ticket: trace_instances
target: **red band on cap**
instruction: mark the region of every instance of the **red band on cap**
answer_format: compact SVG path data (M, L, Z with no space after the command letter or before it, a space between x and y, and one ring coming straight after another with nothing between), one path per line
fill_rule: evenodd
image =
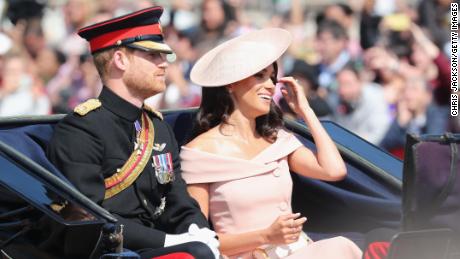
M94 52L100 49L116 45L117 41L138 36L147 35L161 35L162 31L159 23L142 26L133 27L107 33L94 38L90 40L90 44L91 52Z

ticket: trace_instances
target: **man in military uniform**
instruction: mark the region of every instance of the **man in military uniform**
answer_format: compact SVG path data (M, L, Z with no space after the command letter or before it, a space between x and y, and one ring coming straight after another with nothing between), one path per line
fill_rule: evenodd
M180 164L177 144L170 126L164 121L161 114L145 105L144 99L165 91L166 55L172 53L170 47L164 43L159 19L163 11L162 7L152 7L83 28L77 34L89 41L95 64L104 86L98 98L89 100L79 105L56 126L55 132L47 151L48 158L81 192L113 214L123 226L124 247L137 251L148 248L162 248L199 240L207 245L206 250L198 252L200 259L218 256L218 243L213 232L207 229L208 225L197 204L187 193L185 184L180 174ZM156 253L143 253L143 257L150 257Z

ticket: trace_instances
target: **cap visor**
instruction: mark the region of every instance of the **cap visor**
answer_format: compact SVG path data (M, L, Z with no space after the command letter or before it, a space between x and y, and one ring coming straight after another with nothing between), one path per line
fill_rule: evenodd
M152 41L140 41L129 44L129 46L130 46L141 49L145 51L156 51L165 53L169 54L173 53L172 49L166 44Z

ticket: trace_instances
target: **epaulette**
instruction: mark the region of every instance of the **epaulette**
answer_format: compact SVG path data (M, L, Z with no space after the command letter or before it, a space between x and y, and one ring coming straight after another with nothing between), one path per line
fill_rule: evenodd
M98 108L102 105L100 101L97 99L90 99L78 105L74 108L74 112L80 115L81 116L83 116L92 111Z
M154 114L159 118L162 120L163 120L163 115L161 113L150 106L146 104L144 104L143 107L145 110L150 112Z

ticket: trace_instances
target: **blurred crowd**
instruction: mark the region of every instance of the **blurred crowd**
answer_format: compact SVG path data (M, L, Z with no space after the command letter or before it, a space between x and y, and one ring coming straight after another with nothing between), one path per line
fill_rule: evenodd
M0 0L1 19L0 36L0 116L30 115L66 113L85 100L97 96L102 86L88 50L87 43L76 34L77 30L86 25L156 4L162 4L166 9L161 20L166 41L175 51L175 61L169 64L167 79L167 91L148 100L149 104L159 109L197 106L200 102L201 89L189 81L189 72L197 58L221 41L257 28L270 27L283 27L292 33L295 42L280 62L280 76L293 75L305 88L310 104L318 116L336 122L372 143L400 156L406 133L424 134L438 134L448 131L459 132L460 126L457 117L450 117L450 0L430 0L408 1L384 0L315 1L299 0L175 0L169 1L123 0L98 1L88 0ZM275 98L287 116L296 117L278 93Z

